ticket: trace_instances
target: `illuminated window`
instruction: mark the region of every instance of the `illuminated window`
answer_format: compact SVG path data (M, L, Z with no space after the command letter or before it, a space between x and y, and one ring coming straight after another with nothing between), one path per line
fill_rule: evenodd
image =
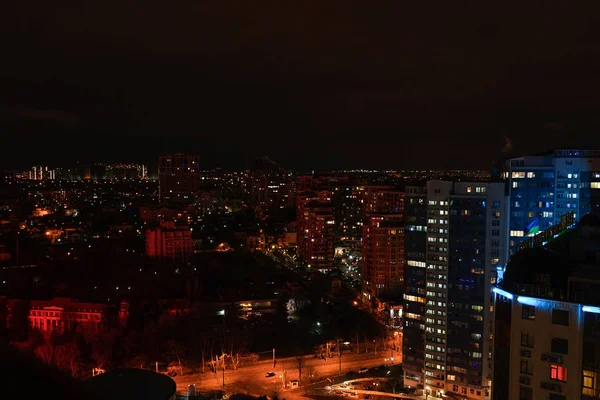
M600 182L591 182L590 185L591 188L594 189L600 189Z
M593 371L583 370L583 389L582 393L585 395L594 396L596 395L595 384L597 381L597 373Z
M518 179L525 178L525 172L512 172L512 178Z
M551 365L551 379L560 381L565 382L567 381L567 368L559 365Z
M535 178L535 172L527 172L527 178Z
M471 193L472 191L472 187L468 186L466 189L467 193Z

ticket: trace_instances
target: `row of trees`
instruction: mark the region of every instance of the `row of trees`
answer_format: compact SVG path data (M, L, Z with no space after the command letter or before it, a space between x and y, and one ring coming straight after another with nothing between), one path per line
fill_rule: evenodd
M217 372L223 369L236 369L245 364L257 362L258 356L249 351L251 342L241 326L237 324L227 325L212 325L201 319L165 317L156 322L150 322L142 328L123 331L113 330L94 335L79 331L45 337L37 331L31 331L27 341L14 343L17 348L31 352L42 361L59 369L76 378L82 378L90 376L94 368L106 370L118 367L130 367L166 370L171 374L184 374L191 371L198 372Z

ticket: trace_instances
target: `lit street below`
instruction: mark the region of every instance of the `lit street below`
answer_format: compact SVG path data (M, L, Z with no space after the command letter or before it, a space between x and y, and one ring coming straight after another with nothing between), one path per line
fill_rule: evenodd
M282 359L278 359L274 369L272 360L264 360L252 365L241 367L236 370L225 370L225 391L229 394L238 392L255 395L265 394L270 396L281 393L280 397L291 398L290 394L295 391L299 395L304 392L303 388L283 392L281 377L283 370L287 371L287 381L298 379L298 369L296 357ZM302 380L305 386L311 386L311 382L323 381L327 377L339 375L339 359L335 357L325 360L306 355L304 367L302 369ZM177 392L181 394L187 393L188 385L195 384L198 391L223 390L222 372L214 373L209 372L204 374L193 374L174 377L177 387ZM356 372L363 367L368 368L385 364L390 352L376 355L372 353L357 355L349 352L342 355L342 374L352 371ZM267 373L272 371L277 374L272 377L266 377ZM397 360L401 359L401 354L395 352L394 356ZM310 378L311 373L315 376Z

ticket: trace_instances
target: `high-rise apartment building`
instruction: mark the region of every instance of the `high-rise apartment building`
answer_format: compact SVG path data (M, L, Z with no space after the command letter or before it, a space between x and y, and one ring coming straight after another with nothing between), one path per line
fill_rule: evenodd
M363 208L365 214L372 213L393 213L402 214L403 212L405 192L399 189L394 188L390 186L365 186L362 192L362 197L361 201Z
M404 282L404 226L402 214L380 214L368 214L363 226L362 249L362 280L363 300L367 303L372 304L386 294L390 294L396 289L401 289Z
M299 194L311 192L327 193L334 208L335 225L334 238L334 245L343 255L350 256L354 260L360 260L361 256L361 244L362 230L364 215L361 201L363 197L364 186L360 180L354 177L343 175L304 175L297 177L296 186ZM302 199L302 194L298 196Z
M425 319L426 287L427 210L427 201L426 186L419 187L407 187L404 208L404 241L405 255L403 316L404 320L403 333L403 357L404 382L405 386L415 387L423 384Z
M177 153L178 154L161 155L159 158L158 172L159 178L159 199L162 204L192 204L200 187L199 162L198 156L189 154Z
M294 206L295 191L295 183L292 172L283 168L278 164L267 158L261 158L253 163L252 168L246 171L242 183L242 195L245 202L252 207L264 211L270 211L284 209Z
M360 191L363 220L362 239L362 266L361 270L362 288L362 301L374 307L385 298L393 300L402 288L404 281L404 226L403 222L404 200L405 192L388 186L365 186L364 190Z
M507 265L502 278L493 289L495 293L494 367L493 400L535 400L539 399L562 400L578 399L589 400L600 398L600 258L599 254L600 232L600 219L593 214L581 217L579 225L572 228L573 218L564 218L559 222L530 240L532 244L514 254Z
M317 193L313 192L305 192L297 195L297 248L301 261L311 269L324 270L333 268L334 262L334 227L335 223L334 216L334 208L331 202L330 192L322 191Z
M569 212L574 212L576 220L587 213L600 213L600 150L587 150L561 149L538 155L513 158L506 161L504 177L509 183L510 197L510 251L512 255L520 242L559 222L562 216Z
M491 336L493 321L491 284L495 282L497 265L505 263L507 256L507 199L504 183L478 183L439 181L428 181L426 191L426 204L423 191L412 190L408 197L410 221L405 224L409 233L407 267L405 278L405 328L409 327L402 341L411 361L404 381L418 383L419 340L423 340L423 384L425 391L438 397L449 391L465 398L482 400L490 398L492 374L491 365ZM423 206L427 214L427 224L423 226ZM421 269L425 270L424 295ZM424 322L424 339L419 333ZM422 251L424 245L425 250L424 261ZM419 234L426 229L426 235ZM417 240L425 240L425 245Z
M56 180L56 173L54 169L50 169L46 166L37 165L32 167L30 171L28 171L27 177L31 180Z

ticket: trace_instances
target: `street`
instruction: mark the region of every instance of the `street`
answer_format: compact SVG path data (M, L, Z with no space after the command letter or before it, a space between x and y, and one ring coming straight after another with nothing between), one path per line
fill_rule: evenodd
M264 360L252 365L241 367L236 370L225 370L225 391L230 394L237 392L255 395L265 394L270 397L281 393L280 397L290 398L287 393L294 392L300 394L302 389L288 390L283 395L281 377L283 370L287 371L287 381L298 379L298 368L297 361L295 357L284 359L277 359L275 369L272 360ZM302 381L308 386L311 381L322 381L327 377L339 375L339 359L335 357L325 360L316 358L312 355L305 358L305 364L302 369ZM220 371L216 374L211 372L204 374L197 374L174 377L178 393L187 393L188 385L195 384L198 391L223 390L223 375ZM348 352L342 354L342 374L351 371L356 371L363 367L371 367L384 364L390 356L389 350L383 354L356 354ZM266 373L271 371L276 372L275 376L267 378ZM401 360L401 354L395 353L394 357L396 361Z

